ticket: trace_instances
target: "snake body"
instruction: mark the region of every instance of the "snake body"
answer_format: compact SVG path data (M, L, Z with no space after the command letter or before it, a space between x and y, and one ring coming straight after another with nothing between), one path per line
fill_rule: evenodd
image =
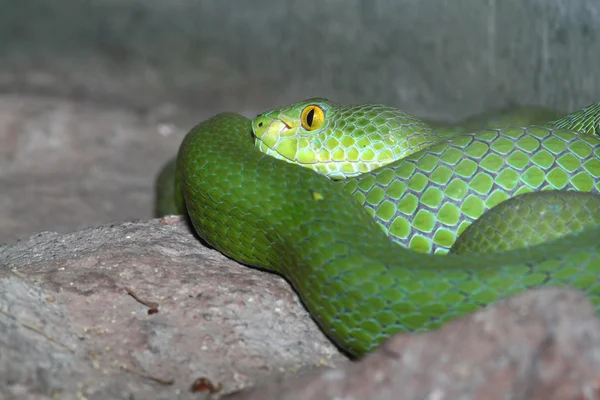
M320 327L339 346L356 357L367 353L393 333L425 331L512 294L540 286L570 286L585 292L596 307L600 307L600 227L588 221L589 215L600 215L598 203L583 197L569 215L558 212L558 217L573 223L578 232L544 243L499 254L490 253L442 256L422 253L446 252L465 229L487 210L505 201L526 198L531 212L538 212L537 199L518 194L556 189L561 197L568 190L594 195L600 186L600 140L595 136L600 103L543 126L491 129L449 137L422 138L425 145L406 157L345 180L335 181L289 160L265 154L253 142L251 121L237 114L221 113L195 126L184 139L178 152L174 190L175 207L163 210L188 213L197 233L210 245L239 262L281 274L289 280ZM273 120L285 110L285 126L293 125L306 107L306 103L269 112L254 119L255 136L265 116ZM428 128L415 120L416 134ZM584 126L586 133L569 130ZM359 111L351 114L359 121ZM541 196L544 202L553 196ZM497 239L492 231L491 243ZM516 214L515 221L524 221Z

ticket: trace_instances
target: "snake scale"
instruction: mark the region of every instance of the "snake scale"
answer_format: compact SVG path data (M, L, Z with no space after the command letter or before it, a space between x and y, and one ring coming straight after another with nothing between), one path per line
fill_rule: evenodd
M241 263L280 274L292 284L310 313L330 339L352 356L361 357L394 333L425 331L516 293L539 286L567 286L582 290L600 310L600 207L597 194L600 187L600 139L595 135L600 125L600 102L543 125L515 126L475 131L434 130L416 117L383 105L338 105L323 99L311 99L265 112L252 120L233 113L221 113L193 127L181 143L176 161L167 165L157 180L158 215L187 213L198 235L216 249Z

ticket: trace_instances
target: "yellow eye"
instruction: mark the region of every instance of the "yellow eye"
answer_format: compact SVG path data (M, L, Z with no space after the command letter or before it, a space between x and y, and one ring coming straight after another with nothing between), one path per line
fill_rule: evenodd
M301 117L301 124L303 128L309 131L315 130L322 126L325 116L324 110L320 107L314 104L306 107L302 110Z

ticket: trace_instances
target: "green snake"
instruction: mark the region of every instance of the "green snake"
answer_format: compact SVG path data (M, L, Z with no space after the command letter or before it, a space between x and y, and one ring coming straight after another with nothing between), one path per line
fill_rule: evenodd
M600 203L597 196L600 186L600 139L595 135L599 128L600 102L541 126L515 126L471 132L458 129L434 130L415 117L384 105L338 105L319 98L264 112L252 120L233 113L221 113L195 126L183 139L176 160L165 167L157 180L158 215L187 213L197 233L207 244L240 263L281 274L290 282L317 323L333 342L352 356L363 356L395 332L423 332L526 289L543 286L569 286L583 291L600 311Z

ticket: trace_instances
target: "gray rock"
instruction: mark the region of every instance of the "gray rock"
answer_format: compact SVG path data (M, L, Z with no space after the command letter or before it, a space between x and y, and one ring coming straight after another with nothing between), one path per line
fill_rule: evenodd
M0 247L0 398L10 398L28 395L55 396L59 398L118 399L143 398L151 399L200 398L189 389L196 379L203 377L227 392L259 382L272 374L285 376L307 368L332 366L345 360L314 324L289 286L277 276L243 267L217 253L202 246L178 216L166 219L99 227L64 235L46 232L9 246Z
M65 233L75 230L118 221L151 218L153 209L153 188L154 178L164 162L175 154L183 137L192 126L211 115L177 108L158 108L143 114L115 106L50 97L39 97L24 95L2 95L0 99L0 243L8 243L47 230Z
M583 400L600 399L600 324L589 301L578 292L554 289L542 289L519 295L472 315L452 322L435 331L416 335L397 335L385 342L378 350L361 361L336 370L312 372L300 378L288 380L275 380L262 387L240 392L226 398L232 400L280 399L285 400L317 400L350 398L356 400L428 399L545 400Z

